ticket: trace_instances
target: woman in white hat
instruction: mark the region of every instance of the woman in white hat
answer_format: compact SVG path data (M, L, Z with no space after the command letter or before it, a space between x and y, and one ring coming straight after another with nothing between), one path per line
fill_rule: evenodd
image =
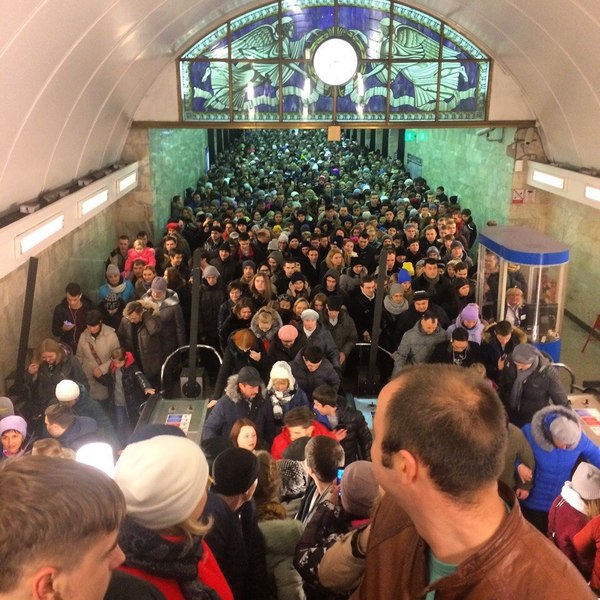
M198 445L184 437L168 435L160 435L127 445L115 466L115 480L126 498L127 516L119 537L119 543L126 556L123 570L150 582L161 591L168 600L233 600L233 595L211 551L203 538L210 528L210 524L199 522L206 503L209 468L205 457Z

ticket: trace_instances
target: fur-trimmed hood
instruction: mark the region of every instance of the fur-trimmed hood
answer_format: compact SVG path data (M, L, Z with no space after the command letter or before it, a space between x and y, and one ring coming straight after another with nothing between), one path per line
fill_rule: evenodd
M582 428L577 413L570 408L558 405L552 405L544 408L535 413L531 422L531 432L536 443L545 451L553 451L556 447L553 442L550 430L550 425L555 418L562 417L569 419L578 425L580 432Z
M161 307L174 306L180 304L179 298L177 293L170 289L167 289L165 297L161 304ZM154 300L153 300L151 295L152 291L149 289L142 297L142 299L148 299L152 302L158 306Z
M239 402L242 398L238 385L238 374L231 375L227 380L227 383L225 389L225 394L235 403ZM265 387L264 383L261 383L259 394L259 396L264 398L265 392Z
M483 331L482 337L482 341L489 343L493 338L492 336L494 335L497 323L495 322L486 325ZM512 334L516 334L518 337L518 343L527 343L527 334L519 327L512 325Z
M152 315L157 316L159 313L159 308L157 304L150 298L143 297L139 301L143 308L151 313Z
M253 316L250 325L250 329L259 340L266 339L271 342L283 324L281 317L276 310L268 307L263 307ZM270 314L272 318L272 324L270 329L266 333L261 330L258 325L258 316L265 313Z

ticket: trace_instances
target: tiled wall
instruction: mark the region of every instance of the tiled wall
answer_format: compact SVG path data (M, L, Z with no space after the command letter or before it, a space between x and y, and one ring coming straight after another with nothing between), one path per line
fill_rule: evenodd
M64 298L66 284L72 281L80 284L86 294L95 302L98 287L103 283L103 263L111 249L116 245L113 235L117 210L117 202L83 225L45 250L38 258L38 268L34 298L34 306L28 347L36 347L44 337L51 337L51 323L54 306ZM5 380L15 368L20 335L28 267L27 263L0 281L0 313L2 317L2 344L0 344L0 394L5 393ZM127 195L118 202L127 202Z
M438 129L424 130L428 138L424 141L406 142L406 154L410 153L422 159L423 174L432 188L443 185L448 196L459 195L461 207L469 207L478 226L493 218L500 225L508 223L513 160L506 156L505 147L513 141L514 129L505 128L503 142L489 141L485 135L478 136L475 129ZM490 133L491 140L499 137L499 131Z

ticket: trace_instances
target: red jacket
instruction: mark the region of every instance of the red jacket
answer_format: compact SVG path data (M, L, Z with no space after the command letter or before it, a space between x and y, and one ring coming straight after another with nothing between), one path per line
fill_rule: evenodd
M203 540L202 544L203 550L203 555L201 560L198 564L198 578L205 585L213 589L219 596L223 600L233 600L233 595L212 552L207 544ZM151 583L164 595L167 600L185 600L180 588L176 580L163 578L153 575L140 569L122 565L119 569Z
M283 451L292 443L288 427L284 425L282 432L274 438L271 450L271 454L275 460L279 460L283 458ZM330 430L324 425L317 420L313 420L313 431L311 437L315 437L319 435L324 435L335 439L335 432Z
M600 553L598 549L600 548L600 516L597 516L588 522L573 538L573 546L576 552L584 559L594 559L593 569L591 576L591 584L592 589L596 590L600 589Z

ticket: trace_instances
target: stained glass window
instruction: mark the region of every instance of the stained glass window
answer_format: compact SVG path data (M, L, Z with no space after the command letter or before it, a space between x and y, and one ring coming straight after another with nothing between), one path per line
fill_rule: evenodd
M200 40L179 58L179 78L183 121L231 123L371 122L385 124L422 121L477 121L486 119L490 68L490 58L459 32L431 15L389 0L283 0L260 7L228 21ZM329 86L319 79L313 67L312 58L320 44L333 37L342 38L351 44L359 57L358 68L350 80L340 85Z

